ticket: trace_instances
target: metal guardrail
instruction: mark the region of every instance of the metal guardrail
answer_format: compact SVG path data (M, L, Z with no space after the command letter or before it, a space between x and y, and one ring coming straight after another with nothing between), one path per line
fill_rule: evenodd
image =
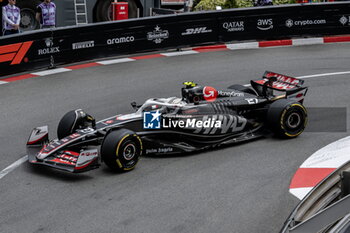
M151 17L139 19L133 19L122 21L93 24L85 26L58 28L49 30L30 32L19 35L0 38L0 76L57 65L87 60L135 53L187 47L208 44L220 43L230 41L280 39L285 38L330 35L350 34L350 3L346 2L337 3L303 4L225 10Z
M350 228L350 221L349 217L350 211L350 161L349 161L333 172L316 186L296 207L288 218L283 227L280 233L319 232L347 232Z
M350 203L350 195L347 195L346 197L321 210L317 213L308 219L292 228L288 231L291 233L318 232L320 232L320 230L324 229L331 224L334 223L348 214L349 214L350 210L349 211Z

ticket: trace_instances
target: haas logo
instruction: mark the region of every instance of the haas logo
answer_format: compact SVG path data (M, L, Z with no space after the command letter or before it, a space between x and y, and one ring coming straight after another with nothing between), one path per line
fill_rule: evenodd
M218 95L218 91L214 88L209 86L205 86L203 90L203 95L205 100L211 102L215 101Z

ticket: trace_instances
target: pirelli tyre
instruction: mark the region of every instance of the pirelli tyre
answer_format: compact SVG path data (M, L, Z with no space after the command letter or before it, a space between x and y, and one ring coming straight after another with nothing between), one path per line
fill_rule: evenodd
M136 165L142 152L142 143L140 138L133 132L129 130L125 129L120 129L109 132L106 136L101 146L101 157L105 164L111 169L118 172L122 172L129 171L135 168Z
M300 135L304 130L306 126L307 122L307 111L303 105L298 102L293 101L286 99L279 99L272 103L269 108L267 114L267 120L270 127L275 134L280 137L285 138L294 138Z

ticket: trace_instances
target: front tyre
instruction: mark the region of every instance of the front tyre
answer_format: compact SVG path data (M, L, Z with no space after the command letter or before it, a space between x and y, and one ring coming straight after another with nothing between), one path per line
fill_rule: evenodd
M304 106L298 102L293 101L285 99L281 99L276 101L271 104L268 110L267 117L267 121L273 132L278 136L284 138L294 138L300 135L304 130L306 126L307 122L307 112Z
M101 146L101 155L102 159L107 166L111 169L118 172L122 172L129 171L135 168L136 165L142 152L142 143L140 138L133 132L129 130L125 129L119 129L111 132L107 134Z

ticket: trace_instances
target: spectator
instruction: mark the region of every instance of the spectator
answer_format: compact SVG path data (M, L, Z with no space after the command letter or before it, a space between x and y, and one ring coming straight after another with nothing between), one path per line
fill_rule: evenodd
M0 31L1 37L3 34L3 30L2 15L3 15L2 12L2 7L6 5L4 1L5 0L0 0L0 8L1 6L0 11L0 16L1 20L0 27Z
M41 25L41 28L54 28L56 23L56 5L50 0L43 0L43 2L42 3L38 5L37 10L36 16L37 22L38 20Z
M16 0L9 0L7 5L2 7L2 11L3 31L3 35L9 35L19 33L19 28L21 16L20 14L20 10L19 8L15 6L16 2Z
M273 4L272 0L253 0L253 5L256 6L264 6L273 5Z
M193 7L193 2L194 4L193 0L185 0L184 3L184 12L191 12Z

